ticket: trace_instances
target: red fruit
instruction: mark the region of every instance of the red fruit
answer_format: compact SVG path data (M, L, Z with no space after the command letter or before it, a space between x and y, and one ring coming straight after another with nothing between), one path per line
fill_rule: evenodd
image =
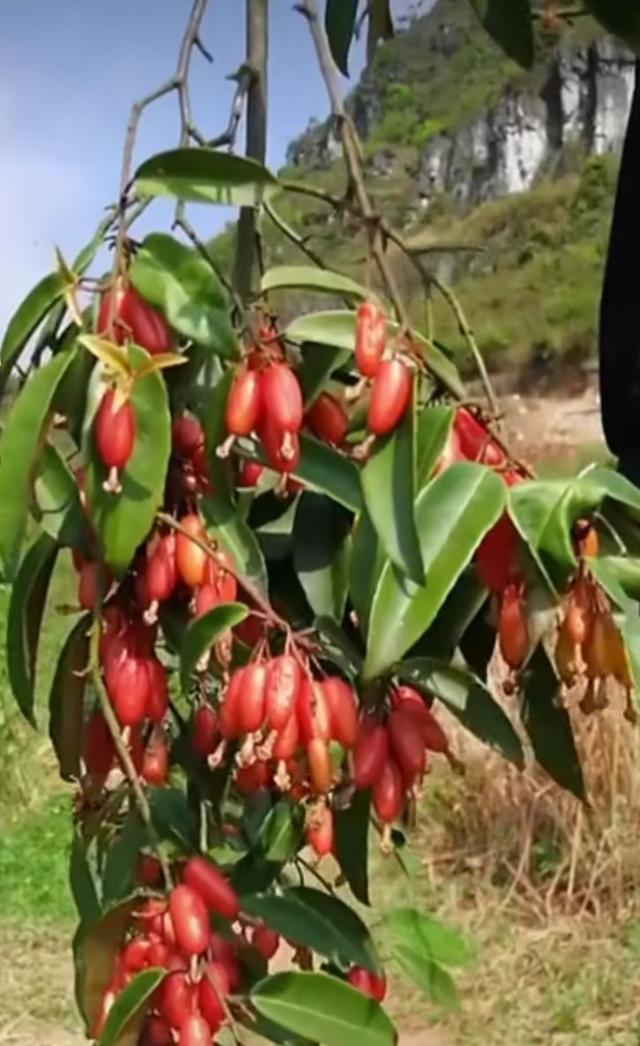
M353 967L349 972L347 978L348 982L356 989L379 1002L383 1001L386 995L387 989L387 984L385 976L377 976L364 968L358 967Z
M378 371L386 345L387 331L386 319L383 313L375 303L368 301L360 305L357 312L355 339L355 363L362 376L371 378L375 377Z
M117 406L115 389L111 388L104 393L99 406L95 422L95 432L96 446L101 459L108 469L121 469L128 463L134 448L136 435L136 415L130 399Z
M450 466L464 459L458 435L455 429L451 429L443 451L433 471L433 477L438 476Z
M169 897L169 912L175 933L176 942L181 951L188 956L202 954L208 946L210 938L209 914L201 895L190 884L175 886Z
M278 733L272 754L274 759L286 761L294 755L298 746L300 732L297 715L293 712L290 716L288 720Z
M186 973L180 970L168 974L160 986L157 1007L160 1014L174 1030L179 1030L191 1014L195 1006L197 997L197 986L190 981Z
M267 368L261 375L261 391L264 410L274 428L284 433L296 433L300 430L303 419L303 399L301 389L297 377L289 366L285 363L276 363Z
M222 961L215 961L207 964L203 971L199 986L198 1002L200 1010L208 1025L211 1033L215 1034L226 1018L222 1001L230 994L231 990L230 980L227 966ZM237 964L234 955L231 955L232 962Z
M277 472L288 473L295 471L299 464L300 458L300 446L297 432L284 431L276 427L269 416L265 416L260 426L259 433L265 454L272 468Z
M268 669L267 664L254 662L246 666L244 670L241 689L237 700L238 714L238 722L241 733L253 733L260 729L265 719L265 688L267 679Z
M334 841L334 821L332 809L326 804L314 810L306 830L306 840L318 857L323 857L332 852Z
M300 730L301 738L305 743L317 738L327 743L331 738L332 728L330 710L324 691L317 682L304 675L301 682L296 703L296 709Z
M142 763L142 776L147 783L156 787L164 787L167 781L169 772L169 749L165 736L161 733L153 735L145 750Z
M135 973L140 971L149 965L149 950L152 942L147 938L141 937L134 938L126 945L122 954L122 964L123 968L126 972Z
M510 584L503 593L500 609L498 630L500 650L503 657L508 666L516 671L521 666L527 655L529 647L529 640L528 627L523 598L519 586Z
M197 589L195 600L194 615L197 619L203 616L220 605L222 601L215 586L206 584Z
M202 705L196 711L194 716L192 740L193 746L197 754L204 758L213 753L217 745L219 730L218 716L214 709L207 705Z
M98 333L111 337L118 345L130 340L145 349L152 355L168 352L172 347L171 333L163 316L150 306L133 287L119 285L116 291L116 304L114 309L111 303L112 291L108 291L103 295L100 307L97 328ZM113 313L113 327L109 329Z
M210 1026L202 1016L194 1014L188 1017L181 1027L178 1041L180 1046L212 1046L213 1042Z
M372 719L366 718L360 721L354 753L354 779L357 790L369 788L380 778L388 756L388 734L386 728Z
M505 454L492 438L486 426L465 408L460 407L456 412L454 423L454 430L458 437L463 456L468 460L480 462L494 468L506 464L507 459Z
M330 753L327 741L317 737L307 743L307 755L311 784L315 793L322 795L330 791L332 785L333 771Z
M238 483L240 487L254 488L258 485L264 473L264 466L257 461L243 460L239 468Z
M505 513L485 536L476 553L476 567L481 581L492 593L501 593L517 575L517 564L518 534L509 516Z
M171 596L177 583L178 577L176 562L176 542L175 533L161 537L157 547L149 558L145 570L145 586L148 600L152 602L162 602Z
M422 735L426 746L428 750L435 753L444 754L448 753L450 747L448 739L444 731L437 720L427 708L427 715L424 719L422 725Z
M162 871L160 863L156 857L150 854L142 854L139 856L137 867L137 878L140 883L149 887L153 887L158 884L162 876Z
M183 415L174 419L172 427L172 441L174 453L189 460L205 442L203 429L198 420L188 415Z
M238 792L243 795L250 795L257 791L270 785L272 778L271 770L269 764L265 761L259 761L252 764L238 769L235 776L235 782Z
M220 603L232 602L236 599L238 586L235 574L235 563L231 555L223 551L217 551L215 557L208 558L204 573L204 585L214 586Z
M371 433L380 436L387 434L396 428L403 416L410 402L413 382L412 373L402 360L398 358L384 361L380 365L372 389L368 415L368 427Z
M339 677L331 677L326 679L319 684L323 692L329 708L331 724L331 737L346 748L354 747L356 741L358 729L358 715L355 694L353 688Z
M139 724L145 718L149 689L149 677L146 664L142 659L135 657L125 657L114 670L111 681L107 680L109 688L109 694L116 714L122 726L133 726Z
M115 760L115 748L113 738L106 721L101 711L96 710L91 715L85 727L83 743L83 759L88 772L97 776L105 776L110 772Z
M382 772L373 784L372 794L373 804L377 814L384 823L391 823L398 817L402 809L404 798L404 792L401 772L394 760L390 757L384 766Z
M239 906L238 897L232 886L215 865L203 857L194 857L189 860L184 869L183 877L186 884L200 896L209 910L231 921L237 917Z
M322 392L306 413L306 421L313 434L318 438L330 444L339 445L344 439L348 429L349 419L344 409L337 399L328 393Z
M161 940L153 939L149 951L149 967L168 968L172 957L172 953L168 944ZM182 958L180 961L183 962Z
M173 1046L173 1038L170 1025L164 1018L154 1015L149 1015L146 1019L143 1028L141 1038L141 1046Z
M265 712L267 721L273 730L280 731L287 724L295 707L302 679L302 673L299 663L294 657L287 655L281 655L271 660L268 666L265 691Z
M220 711L220 729L223 739L232 740L240 736L241 730L239 718L239 700L243 685L244 669L238 669L232 675L227 689L222 700Z
M178 571L186 585L191 588L195 588L203 584L205 568L209 555L187 535L191 535L201 541L206 543L206 532L202 520L195 513L183 517L180 521L180 525L188 534L178 532L176 538L176 563Z
M148 689L145 710L146 718L155 723L160 723L165 717L168 710L168 682L166 669L163 664L154 657L141 659L147 672Z
M260 416L262 404L261 395L261 376L257 371L246 370L236 378L230 390L225 413L225 422L227 431L230 435L239 436L248 436L255 430Z
M251 938L251 943L263 956L267 962L276 954L280 944L280 935L266 926L259 926L254 929Z
M424 775L426 768L426 761L425 742L420 732L416 728L416 717L411 711L404 712L401 708L390 714L387 723L387 727L392 753L402 773L404 779L407 784L411 784L416 778Z

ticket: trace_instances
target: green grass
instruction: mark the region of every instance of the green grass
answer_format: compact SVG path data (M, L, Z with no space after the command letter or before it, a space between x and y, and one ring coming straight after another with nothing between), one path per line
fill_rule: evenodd
M33 922L71 923L75 912L68 885L68 859L71 836L71 804L69 791L46 794L36 809L23 811L19 809L10 814L5 813L5 827L0 836L0 918Z

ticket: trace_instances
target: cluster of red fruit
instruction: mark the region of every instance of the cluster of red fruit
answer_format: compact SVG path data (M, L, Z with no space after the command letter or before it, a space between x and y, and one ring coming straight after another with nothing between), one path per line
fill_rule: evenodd
M416 787L429 769L428 752L449 756L449 744L444 731L419 693L409 686L395 686L388 695L389 710L381 716L379 711L371 714L364 712L359 721L353 759L354 782L357 789L371 789L374 809L385 827L385 836L388 836L388 828L403 812L408 797L414 794Z
M394 430L401 421L411 402L413 387L413 373L408 356L399 351L385 357L388 343L387 332L387 320L383 311L373 301L366 301L358 309L356 319L355 348L355 364L364 381L371 380L372 384L367 417L367 427L372 436L382 436Z

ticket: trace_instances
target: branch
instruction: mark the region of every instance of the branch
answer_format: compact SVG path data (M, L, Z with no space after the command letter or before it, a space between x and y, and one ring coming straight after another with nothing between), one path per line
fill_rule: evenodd
M306 240L289 225L282 218L276 211L271 204L264 202L263 209L269 218L282 234L286 237L316 265L320 269L327 270L328 267L321 257L309 246Z
M232 100L229 121L226 130L217 137L206 143L209 148L219 148L227 145L232 152L234 147L237 133L244 109L245 102L249 89L254 77L253 69L244 62L237 72L228 78L238 82Z
M346 201L314 186L310 186L293 181L285 181L281 183L283 190L316 198L338 210L345 209Z
M233 286L219 266L205 243L201 241L198 235L186 216L184 206L179 205L176 211L176 215L173 224L174 228L179 228L188 238L214 272L233 300L236 309L241 319L244 314L244 307Z

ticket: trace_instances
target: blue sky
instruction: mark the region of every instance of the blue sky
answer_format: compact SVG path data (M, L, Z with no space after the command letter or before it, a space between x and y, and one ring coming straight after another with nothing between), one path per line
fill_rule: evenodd
M58 244L69 257L90 237L102 211L116 196L125 126L131 102L162 82L175 66L178 44L192 0L21 0L3 5L0 41L0 140L4 143L0 176L0 228L3 232L0 259L0 331L21 297L39 277L52 267L52 244ZM271 57L269 163L275 170L283 161L288 142L305 127L311 116L323 117L328 109L324 88L317 72L311 44L301 16L292 10L292 0L271 0ZM241 63L244 41L244 0L211 0L201 35L216 59L213 66L194 55L192 87L196 120L206 134L215 135L226 125L233 86L224 79ZM136 155L137 160L176 143L178 128L175 98L167 98L150 109L144 117ZM214 232L231 215L211 208L203 232ZM351 70L356 75L362 64L362 48L356 48ZM397 14L412 6L411 0L392 0ZM157 225L165 215L156 209L152 224Z

